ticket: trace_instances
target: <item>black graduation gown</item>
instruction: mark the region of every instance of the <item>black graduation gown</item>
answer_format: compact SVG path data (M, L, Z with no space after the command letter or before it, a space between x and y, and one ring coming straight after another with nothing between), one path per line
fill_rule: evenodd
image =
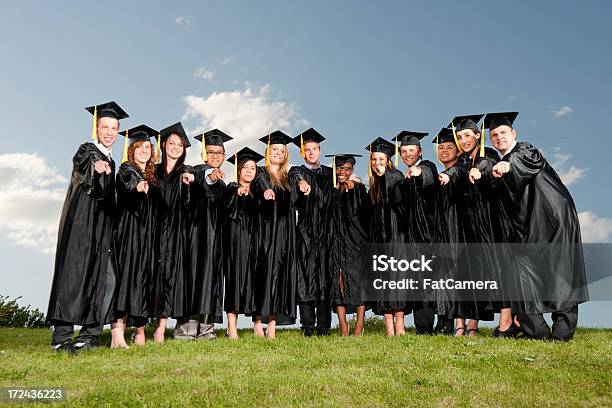
M53 279L46 321L62 321L80 325L88 325L105 321L107 311L102 310L105 293L106 280L105 276L109 263L113 225L116 208L115 193L114 161L101 152L93 142L81 144L73 159L73 169L60 221ZM108 162L112 170L111 174L100 174L94 171L94 163L100 160Z
M118 217L113 255L117 282L112 306L114 317L126 313L132 318L148 319L157 317L159 309L158 302L160 298L159 288L160 242L161 227L165 214L160 188L151 182L148 183L149 188L147 193L137 191L136 187L144 178L140 170L132 163L126 162L121 165L116 178Z
M395 206L398 218L400 238L399 242L410 243L432 244L434 240L435 207L438 179L438 173L435 164L427 160L421 160L418 165L421 170L421 175L409 178L405 177L397 183L395 191ZM402 251L406 254L405 259L410 259L421 254L420 246L405 246ZM431 296L424 296L415 304L410 304L415 308L422 308L420 301L434 301L433 293Z
M572 197L553 168L549 164L538 149L526 142L518 142L501 160L510 163L510 172L502 177L505 194L504 199L508 201L511 220L515 228L516 242L527 244L542 244L532 246L526 245L520 252L517 266L524 296L530 301L520 307L527 313L544 313L565 310L588 300L588 295L578 216Z
M261 202L262 223L261 228L261 246L255 282L257 314L265 321L267 316L277 315L277 324L294 324L296 319L297 293L296 259L295 246L296 213L291 198L291 191L278 187L274 188L275 200L264 200L263 195L264 191L271 188L270 175L265 167L258 167L258 174L252 185L254 194Z
M224 298L224 311L250 315L256 313L255 292L255 275L260 246L260 206L258 200L251 194L244 196L240 196L236 193L241 186L237 183L233 182L228 185L224 195L224 206L223 245L225 289Z
M458 158L458 163L448 173L451 177L451 181L459 191L461 195L459 210L459 217L464 218L462 223L464 242L473 244L496 243L493 227L491 204L491 195L488 182L491 177L491 168L498 160L497 154L492 149L486 148L484 158L477 157L474 162L468 153L462 153ZM489 251L483 250L480 256L468 256L465 252L461 259L464 263L460 268L458 278L462 280L474 280L483 278L483 274L475 274L475 270L488 271L492 280L498 276L500 267L495 258ZM467 319L488 320L494 320L495 308L491 300L477 302L475 297L471 297L467 294L463 294L462 301L455 303L455 317ZM483 175L482 179L473 185L469 180L469 172L473 167L477 167ZM468 250L467 246L463 248Z
M362 286L361 263L362 246L370 240L368 235L369 227L368 222L371 203L370 198L364 185L356 182L351 190L343 191L336 189L332 190L331 195L329 224L327 241L329 246L329 267L332 277L332 292L331 301L334 306L342 305L346 307L348 313L353 313L357 306L365 305L364 290Z
M331 277L328 265L327 244L325 239L329 225L328 209L332 188L332 169L327 166L321 166L319 174L303 165L292 167L288 172L297 212L296 251L298 302L323 301L329 302L331 294ZM305 195L299 191L298 182L304 179L311 187L310 195Z
M462 195L456 183L449 182L447 185L439 185L436 196L435 207L434 234L434 242L444 246L444 249L440 249L438 253L446 255L443 259L443 264L439 269L440 275L438 279L449 277L444 274L445 269L455 269L456 265L452 260L457 258L462 245L465 241L463 224L464 220L461 214L462 199ZM435 293L436 305L436 314L451 317L455 316L455 298L450 291L437 290ZM443 171L444 174L448 174L451 179L460 175L462 171L459 167L459 163L455 163L454 166Z
M397 196L396 188L398 183L404 179L404 174L396 169L391 170L386 170L384 176L379 176L374 173L372 177L378 181L377 188L379 198L377 202L373 202L371 208L369 222L371 243L377 244L391 243L396 244L401 243L402 239L395 199ZM408 302L394 297L392 292L384 299L378 299L375 303L374 310L376 314L382 314L396 310L406 310L408 307ZM372 196L372 190L369 195Z
M189 188L182 181L182 174L190 169L187 165L173 170L170 174L166 174L162 164L158 164L156 168L156 175L167 212L162 222L162 228L160 240L161 270L159 274L160 314L165 316L180 317L189 316L189 300L187 291L189 287L186 282L190 279L190 273L187 255L189 234Z
M222 179L210 185L206 182L205 172L212 167L204 163L193 168L195 180L190 186L190 202L188 250L190 277L188 284L188 290L190 301L190 316L199 315L207 315L214 316L216 323L223 323L223 260L222 237L223 212L222 195L226 187Z

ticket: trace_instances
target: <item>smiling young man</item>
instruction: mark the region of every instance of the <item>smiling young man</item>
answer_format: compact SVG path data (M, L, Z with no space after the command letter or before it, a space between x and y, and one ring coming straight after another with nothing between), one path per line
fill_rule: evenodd
M233 138L218 129L214 129L194 137L202 143L202 158L205 163L195 166L192 175L185 175L185 181L190 183L190 231L188 237L188 267L190 271L189 290L189 316L184 316L178 323L175 339L215 339L214 322L222 323L223 304L222 223L222 195L226 186L223 180L224 174L220 168L226 157L224 144Z
M115 163L111 157L111 149L118 135L119 120L129 117L114 101L86 108L94 117L93 142L83 143L74 156L72 174L60 221L53 279L46 320L54 327L51 344L53 351L75 351L98 347L100 334L105 321L112 296L114 273L110 261L111 240L116 203L115 198ZM71 343L75 325L82 325L79 336Z
M538 149L526 142L516 142L517 131L512 127L518 112L488 113L483 124L489 129L491 143L503 157L492 169L493 176L501 180L504 188L502 198L508 207L510 218L516 234L514 242L526 244L518 255L518 272L525 297L516 308L522 328L527 337L542 339L551 337L558 340L570 340L573 336L577 325L578 313L578 304L587 301L586 279L578 217L572 197L560 178ZM552 334L543 317L542 313L552 313Z
M303 153L304 164L292 167L289 172L289 178L295 200L298 215L296 243L297 247L298 281L298 298L301 328L304 335L308 337L314 333L315 325L318 335L328 335L331 325L331 309L330 305L331 287L331 278L328 266L326 238L328 230L328 206L332 188L332 168L320 164L320 143L326 139L312 127L293 138L293 143L297 145Z
M397 183L397 200L398 218L403 243L422 243L426 244L433 243L435 214L435 204L438 173L434 162L423 160L420 140L429 133L402 131L395 138L395 143L399 145L400 158L407 168L405 179ZM416 301L412 305L415 328L417 334L430 334L434 332L435 311L433 305L428 302Z

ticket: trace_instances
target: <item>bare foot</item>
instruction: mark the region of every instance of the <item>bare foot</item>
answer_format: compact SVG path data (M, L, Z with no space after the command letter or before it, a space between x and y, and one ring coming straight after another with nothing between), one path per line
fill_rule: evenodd
M153 337L155 342L159 344L161 344L164 342L165 338L165 328L164 330L158 329L156 329Z
M145 335L144 330L142 333L136 332L134 338L134 344L140 346L146 345L145 344Z
M128 344L125 341L121 342L122 341L115 342L113 339L111 342L111 349L129 349L129 348Z

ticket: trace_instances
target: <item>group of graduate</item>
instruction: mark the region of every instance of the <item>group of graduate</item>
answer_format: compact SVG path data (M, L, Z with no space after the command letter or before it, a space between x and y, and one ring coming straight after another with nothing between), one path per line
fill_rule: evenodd
M227 158L224 144L233 139L218 128L193 137L199 141L203 163L192 167L184 163L190 142L180 122L159 130L143 125L119 132L119 121L129 116L115 101L86 108L93 116L92 141L81 144L73 159L73 170L60 222L54 274L46 321L53 327L51 346L54 351L75 351L97 347L103 326L111 323L112 348L126 348L125 327L134 326L133 343L145 344L145 325L155 321L154 340L163 343L168 317L177 319L173 338L186 340L215 338L214 327L227 313L227 337L238 340L237 319L240 314L252 317L254 335L275 338L277 325L295 324L298 315L304 336L329 334L333 312L337 312L340 336L349 336L347 313L356 313L355 335L363 334L366 309L384 316L387 336L405 334L404 314L413 313L417 334L477 335L479 322L501 314L493 336L571 339L577 324L578 304L587 300L582 252L567 259L551 256L551 268L576 283L572 289L557 291L554 298L528 302L374 301L364 298L360 253L367 243L581 243L577 213L569 192L538 149L528 143L516 141L515 112L456 117L433 138L442 171L422 156L421 142L428 133L402 131L391 142L379 137L366 147L369 159L368 180L364 183L354 174L357 154L332 154L332 167L321 165L322 135L312 127L293 138L278 130L261 137L263 155L245 146ZM124 136L124 154L118 172L110 149L119 135ZM290 167L288 145L298 145L304 164ZM539 277L537 269L526 263L523 271L511 269L518 276ZM225 175L220 166L227 160L233 165L233 175ZM552 312L552 332L542 316ZM487 128L494 149L484 147ZM75 324L82 328L73 340ZM399 158L406 170L398 170Z

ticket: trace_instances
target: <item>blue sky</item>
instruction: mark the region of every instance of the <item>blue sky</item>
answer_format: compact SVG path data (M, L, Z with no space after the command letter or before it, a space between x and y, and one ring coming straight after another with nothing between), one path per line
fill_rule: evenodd
M421 1L351 2L203 2L45 2L25 1L0 5L3 23L0 27L2 64L0 114L4 134L0 156L0 191L5 204L0 204L0 255L4 259L3 282L10 275L9 295L23 295L28 302L45 308L53 264L53 255L40 249L52 247L72 157L78 145L89 138L91 118L82 107L115 99L130 115L123 128L143 123L159 128L183 119L189 130L221 125L239 140L228 147L229 152L278 126L293 134L312 124L329 139L322 145L323 153L358 152L377 136L390 138L402 129L435 132L457 114L519 110L516 126L520 137L540 147L568 183L590 241L610 241L612 230L609 181L610 130L606 119L612 117L612 55L609 51L611 2L591 1L578 7L576 2ZM427 143L425 157L433 159L433 146ZM359 161L360 175L366 172L365 162ZM118 143L113 151L118 158L122 149ZM299 150L291 150L295 161Z

